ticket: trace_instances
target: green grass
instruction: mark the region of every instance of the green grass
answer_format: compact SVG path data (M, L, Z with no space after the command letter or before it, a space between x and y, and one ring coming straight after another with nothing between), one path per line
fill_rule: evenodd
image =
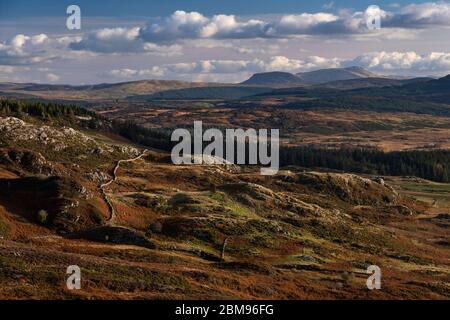
M404 189L409 191L413 191L431 193L439 193L441 192L446 193L450 193L450 184L428 183L430 184L420 183L401 183L400 186Z
M1 217L0 218L0 236L3 236L4 237L8 235L10 230L9 226L5 223Z
M225 207L225 208L229 210L232 214L238 217L244 217L256 219L260 219L260 217L252 211L245 208L232 201L228 201L224 203Z
M395 181L391 183L401 188L405 194L417 200L430 204L437 200L437 206L442 208L446 208L450 207L450 184L436 183L429 183L425 182L421 183L405 181L404 179L400 181Z
M225 202L226 198L226 194L222 192L215 192L210 195L210 198L218 202L223 203Z

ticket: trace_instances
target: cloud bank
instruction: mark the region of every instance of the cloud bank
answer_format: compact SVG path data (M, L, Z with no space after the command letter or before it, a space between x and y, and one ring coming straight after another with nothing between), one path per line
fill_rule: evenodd
M119 78L171 77L176 76L198 79L200 75L216 75L231 74L242 80L254 73L276 71L282 71L294 73L310 71L325 68L334 68L354 66L359 66L374 72L385 73L391 73L403 71L407 71L412 74L424 74L439 70L439 71L450 72L450 53L434 52L427 54L421 55L415 52L385 52L384 51L364 54L351 59L327 58L316 56L311 56L304 59L293 59L282 56L276 56L266 60L257 59L249 60L203 60L198 62L167 64L146 69L115 69L107 72L107 75Z
M147 42L162 43L172 42L187 39L243 39L266 38L285 38L300 35L328 35L332 34L351 35L372 32L367 28L366 19L372 9L368 8L365 12L361 11L350 12L344 9L335 14L323 12L315 13L305 13L284 15L277 20L249 19L240 18L233 15L216 15L209 17L197 12L176 11L170 16L155 22L150 22L139 31L139 37ZM388 28L396 28L413 29L437 26L450 26L450 3L446 2L414 4L399 8L396 12L380 11L383 27Z
M294 39L298 37L321 37L325 38L346 37L375 36L383 36L389 39L399 35L403 39L414 38L414 31L437 27L444 28L450 27L450 2L430 2L421 4L414 4L397 8L395 12L380 10L382 30L378 32L369 29L366 22L373 9L369 8L365 11L358 11L340 10L336 13L324 12L289 14L276 18L254 18L250 19L231 15L220 14L208 17L198 12L175 11L171 16L151 20L146 25L129 28L107 28L94 31L84 35L81 40L70 44L69 48L73 50L84 50L104 54L127 53L143 53L159 55L182 55L182 47L187 43L206 41L273 39Z

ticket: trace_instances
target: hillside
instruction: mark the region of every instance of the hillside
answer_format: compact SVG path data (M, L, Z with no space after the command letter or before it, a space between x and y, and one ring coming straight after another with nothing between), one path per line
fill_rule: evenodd
M296 167L283 168L276 176L260 177L258 167L221 166L217 165L171 165L168 153L143 148L99 127L83 125L88 111L74 108L74 113L59 110L57 105L21 104L20 111L3 108L0 123L0 296L12 299L35 298L56 299L318 299L396 299L449 299L447 281L449 274L448 226L449 186L413 178L385 177L304 169ZM372 292L366 289L366 268L373 263L383 269L383 290ZM83 271L82 290L70 291L65 288L67 265L79 265Z
M385 87L394 86L402 86L407 84L411 84L425 82L432 80L432 78L423 77L408 79L401 79L379 78L374 78L371 77L367 78L360 78L356 79L340 80L323 83L315 85L315 88L325 88L343 90L347 90L363 88Z
M401 80L383 80L368 78L361 80L348 80L309 87L297 87L276 89L256 95L240 104L234 103L234 106L252 106L263 103L268 100L276 100L275 105L280 108L291 108L307 110L333 109L358 110L365 110L379 112L405 112L423 114L442 115L446 116L450 115L450 85L449 76L438 79L420 78ZM368 81L373 83L370 86L366 85Z
M161 91L176 89L196 87L212 86L208 83L179 81L159 80L144 80L138 81L109 84L86 85L80 86L59 85L37 84L28 84L6 83L0 84L0 93L3 95L18 96L24 95L31 97L46 99L71 100L100 100L123 99L129 96L136 95L150 94ZM221 86L216 83L215 86Z
M167 100L227 100L244 99L253 95L268 94L278 88L300 88L300 90L331 89L344 90L390 86L399 86L409 83L413 83L430 80L432 78L422 78L401 80L399 79L381 78L377 75L359 67L349 67L351 68L331 69L326 69L303 73L295 75L287 72L273 72L259 73L255 74L250 78L239 85L229 86L207 86L196 88L173 89L162 91L149 95L140 95L129 97L129 100L136 101Z
M180 89L167 90L154 93L150 95L137 95L129 97L128 100L133 101L169 100L221 100L238 99L254 95L271 91L273 88L261 86L256 87L254 86L206 86L204 87L199 87Z
M441 103L450 103L450 75L448 75L439 79L416 83L409 83L399 89L399 94L412 95L418 99L423 100L427 100L436 102Z
M411 90L421 90L416 93L423 93L426 88L414 86L432 79L430 78L397 79L380 76L358 67L325 69L295 74L284 72L270 72L254 74L251 78L239 84L229 84L160 80L147 80L108 84L85 85L79 86L24 83L0 83L0 96L25 99L57 100L63 102L89 102L93 103L105 101L123 100L136 101L169 100L229 100L242 99L253 95L266 94L271 92L275 95L283 88L298 88L298 90L321 90L331 89L340 90L363 89L390 87L409 85ZM392 95L393 91L385 90L376 92L380 95ZM433 90L439 90L438 86Z
M270 72L254 74L251 78L243 82L242 84L251 85L265 85L277 87L278 86L283 87L305 85L321 84L338 81L371 78L379 78L381 76L359 67L349 67L347 68L336 68L322 69L313 71L294 74L286 72Z
M248 85L256 85L277 86L284 86L288 85L288 86L304 84L304 81L296 75L286 72L269 72L265 73L259 73L255 74L250 78L241 84Z
M376 78L380 76L360 67L349 67L347 68L338 68L322 69L314 71L309 72L297 73L296 75L301 78L304 82L314 84L324 83L334 81L349 80L353 79Z

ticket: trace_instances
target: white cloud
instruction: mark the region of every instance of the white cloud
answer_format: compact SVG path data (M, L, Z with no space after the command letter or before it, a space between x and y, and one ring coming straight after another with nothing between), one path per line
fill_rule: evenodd
M60 78L59 76L53 73L49 73L47 74L46 75L46 79L51 82L55 82L59 80Z
M263 60L259 59L247 60L204 60L196 62L167 64L141 70L124 68L110 71L105 75L120 78L143 78L147 77L162 78L173 78L191 80L226 81L226 79L238 79L235 81L242 81L252 74L261 72L280 71L295 73L328 68L335 68L353 66L360 66L375 72L388 73L395 71L407 71L411 74L432 74L436 72L450 72L450 53L433 52L428 54L422 55L415 52L374 52L361 55L352 59L328 58L317 56L310 56L303 59L294 59L283 56L276 56Z
M341 19L334 15L327 13L304 13L296 15L284 15L277 21L257 19L246 19L239 18L233 15L227 15L221 14L207 17L197 12L176 11L170 16L156 22L150 22L140 30L140 36L145 42L164 43L178 41L188 39L244 39L267 38L282 38L293 35L302 34L306 34L320 32L321 26L336 22ZM342 20L340 23L345 24Z
M325 39L349 39L341 36L353 36L355 40L365 40L377 37L381 39L413 39L417 29L439 26L450 26L450 2L415 4L392 9L393 11L382 11L382 30L375 32L368 30L366 24L367 11L339 10L334 14L325 12L289 14L277 17L271 16L250 19L231 15L219 14L209 17L197 12L176 11L168 17L153 19L144 26L107 28L92 31L82 35L57 37L50 39L45 33L33 36L17 35L8 43L0 43L0 64L22 64L49 59L47 52L54 52L46 49L58 46L59 50L74 51L81 51L106 54L128 54L126 53L172 56L182 54L184 46L224 47L230 44L222 40L261 39L287 39L312 36L319 36ZM276 54L276 52L252 49L247 45L237 51L243 54ZM41 52L32 49L40 47ZM66 57L71 55L66 53Z
M30 36L22 34L17 34L8 41L4 42L0 42L0 65L28 65L58 59L76 57L80 54L72 51L68 50L67 45L69 40L74 41L77 37L58 37L58 36L51 38L45 34L41 34ZM87 52L82 52L84 56L89 55Z
M244 39L267 38L283 38L296 35L321 33L325 34L330 32L337 33L352 33L359 32L355 29L362 25L360 18L349 17L355 21L348 22L347 17L343 18L329 13L303 13L295 15L284 15L277 21L257 19L251 19L245 20L232 15L225 15L223 14L207 17L197 12L176 11L171 16L156 22L149 23L140 30L140 36L144 41L158 43L164 43L184 40L187 39Z
M209 19L197 12L176 11L170 16L165 18L161 21L153 23L148 23L145 27L140 30L140 36L144 41L157 43L160 42L169 42L175 39L185 39L200 38L201 30L209 23Z
M314 13L304 13L284 15L277 20L265 19L245 19L230 15L221 14L208 17L198 12L175 11L171 16L156 21L150 22L140 30L139 35L145 42L165 43L190 39L245 39L268 38L285 38L300 35L332 35L337 34L346 35L366 33L370 33L366 24L366 19L372 9L368 8L366 12L342 10L335 14L322 12ZM393 12L381 10L382 26L386 28L398 28L407 29L426 28L432 26L450 26L450 3L446 2L430 3L417 4L396 8ZM331 8L332 2L326 6Z
M200 34L200 38L214 38L221 39L234 38L232 39L251 38L266 37L270 32L270 27L268 23L261 20L253 19L239 23L234 15L222 15L213 16L208 23L199 30Z
M158 77L156 78L162 77L166 74L164 69L157 66L156 66L149 69L141 69L139 70L127 68L119 69L114 69L103 74L105 76L111 76L117 78L124 78L147 77Z
M281 18L277 26L277 31L290 34L301 34L311 32L313 28L320 25L324 25L329 23L338 21L339 17L332 14L326 13L317 13L315 14L304 13L296 15L286 15Z
M17 49L17 50L21 48L25 45L26 41L30 38L22 34L18 34L18 35L11 39L10 44L12 48L13 49Z
M47 40L48 42L48 36L45 34L41 34L31 37L31 41L33 43L31 44L38 45L45 43Z
M179 45L159 45L152 43L146 43L139 37L140 27L135 27L131 28L105 28L91 32L80 38L68 44L72 50L88 50L88 51L108 54L123 53L142 53L158 55L179 55L182 51L182 47Z
M136 70L125 68L123 69L115 69L110 71L109 74L112 76L120 78L128 78L136 76L138 73L138 71Z
M273 71L283 71L295 73L295 72L306 71L321 68L335 67L339 65L339 59L329 59L313 56L303 60L299 59L292 59L282 56L277 56L264 60L259 59L247 60L204 60L196 62L167 64L160 66L155 66L150 69L144 69L140 70L127 68L111 70L105 74L111 76L118 78L167 77L175 77L183 79L221 79L230 78L243 79L249 75L255 73Z
M143 45L143 49L145 54L149 55L166 56L164 57L173 56L178 56L182 54L183 50L183 46L177 44L169 45L159 45L152 43L144 43Z
M355 64L377 71L397 71L406 70L412 73L424 73L445 72L450 72L450 53L434 52L422 55L412 51L408 52L383 52L378 52L368 53L360 56L351 61L347 62L347 64Z
M450 26L450 2L427 2L429 3L413 4L400 8L398 12L394 13L389 13L383 23L384 26L389 27L412 28L424 28L428 26Z
M18 34L11 39L7 42L0 43L0 64L7 65L17 65L28 64L37 62L45 60L46 58L42 53L43 46L46 40L46 35L42 34L37 36L31 37L22 34Z
M73 83L103 81L98 75L130 79L138 78L205 79L241 79L252 73L278 70L292 72L306 71L322 68L358 65L380 73L441 74L449 72L448 33L450 26L450 2L430 2L421 4L386 6L382 12L382 30L368 31L365 21L366 12L334 7L332 12L303 12L281 15L267 15L248 17L220 14L208 16L198 12L177 11L167 17L153 18L145 25L105 28L109 23L101 23L101 29L84 32L65 34L18 34L0 41L0 72L4 79L19 76L45 80L48 73L64 68L74 75ZM23 67L30 65L30 70L25 72Z
M0 74L2 73L6 74L10 74L16 71L16 68L11 66L4 66L0 65Z
M70 43L70 48L76 50L87 50L95 52L107 53L126 52L139 52L143 51L143 42L138 40L139 28L135 27L136 28L106 28L94 31L87 34L79 41Z

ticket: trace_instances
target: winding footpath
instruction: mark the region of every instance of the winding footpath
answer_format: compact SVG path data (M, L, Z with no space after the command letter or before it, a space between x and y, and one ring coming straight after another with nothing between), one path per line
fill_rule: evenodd
M111 201L106 193L105 188L106 188L118 179L117 172L120 167L121 164L124 163L129 162L133 162L138 160L145 156L148 151L146 148L140 155L136 157L131 159L121 160L117 161L113 171L113 178L107 182L103 184L100 185L100 190L101 188L102 195L109 208L110 216L107 222L107 224L112 224L116 214L114 207Z

